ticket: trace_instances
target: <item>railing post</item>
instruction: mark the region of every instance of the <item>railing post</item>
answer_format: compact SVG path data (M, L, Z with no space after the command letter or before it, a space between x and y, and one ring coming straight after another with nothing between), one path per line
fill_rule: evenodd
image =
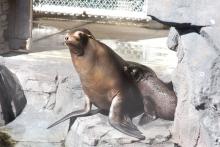
M8 22L9 20L8 34L9 48L12 49L29 49L31 41L32 23L32 0L9 0L10 4L9 7L9 15Z

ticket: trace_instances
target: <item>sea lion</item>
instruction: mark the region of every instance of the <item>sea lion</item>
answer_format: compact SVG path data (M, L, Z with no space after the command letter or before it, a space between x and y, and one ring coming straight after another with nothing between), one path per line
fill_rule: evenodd
M128 63L119 56L111 49L106 45L96 40L89 30L85 29L77 29L73 31L68 33L65 38L65 43L69 48L73 64L79 76L84 93L87 95L85 106L83 110L72 112L50 126L47 128L49 128L71 117L83 116L88 115L91 110L92 103L93 104L100 109L110 111L108 116L110 125L116 129L130 136L140 139L144 139L145 137L132 122L132 117L142 113L144 110L143 102L143 98L135 82L130 75L124 72L124 68Z
M145 108L145 113L148 115L146 112L146 109L154 109L151 111L155 113L156 114L152 114L151 113L152 117L160 118L168 120L173 120L177 103L177 98L173 90L173 87L172 82L166 83L165 83L159 79L154 71L148 67L145 66L137 63L128 61L129 65L124 67L124 71L131 75L133 79L137 84L142 95L144 99L143 100ZM153 106L150 105L153 104Z

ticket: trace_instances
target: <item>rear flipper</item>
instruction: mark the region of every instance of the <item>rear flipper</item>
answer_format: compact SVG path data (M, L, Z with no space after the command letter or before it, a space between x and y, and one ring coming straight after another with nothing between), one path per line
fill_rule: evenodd
M92 104L89 98L86 96L85 98L86 102L83 110L80 110L74 111L66 115L62 118L59 120L55 122L49 126L48 126L47 130L48 129L52 127L57 125L58 124L59 124L64 121L68 119L73 117L86 116L90 114L91 110Z
M144 109L144 113L141 118L139 122L140 125L142 125L152 121L156 119L157 117L155 106L153 102L151 101L150 97L146 96L143 97Z
M119 131L129 136L131 136L137 138L141 140L144 140L145 138L146 137L141 134L143 133L139 131L136 126L134 128L134 124L131 122L130 122L123 120L122 122L118 122L110 119L109 120L110 125Z
M158 118L154 115L153 116L148 114L149 113L143 113L139 121L138 120L138 125L142 125L141 126L155 120L156 119Z
M70 118L76 117L89 115L89 112L85 112L84 110L77 110L79 111L75 111L68 114L59 120L55 122L49 126L48 127L47 129L51 128L57 125L66 120Z
M116 96L113 100L110 108L109 117L109 121L110 125L119 131L127 135L137 138L141 140L145 139L145 135L144 137L142 134L132 122L131 118L127 115L124 113L123 108L123 101L120 96L116 95Z

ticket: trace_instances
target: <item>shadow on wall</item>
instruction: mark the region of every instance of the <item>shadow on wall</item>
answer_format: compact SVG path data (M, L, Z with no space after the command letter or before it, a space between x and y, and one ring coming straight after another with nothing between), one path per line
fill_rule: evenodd
M0 126L3 126L11 122L12 121L21 113L25 106L27 102L23 91L18 79L17 79L16 75L9 71L5 66L1 65L0 66L0 113Z

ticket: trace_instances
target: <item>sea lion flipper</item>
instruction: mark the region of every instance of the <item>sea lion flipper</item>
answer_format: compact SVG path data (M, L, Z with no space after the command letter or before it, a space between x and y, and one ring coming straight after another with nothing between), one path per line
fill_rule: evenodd
M86 96L85 99L86 100L85 104L84 109L71 112L70 113L66 115L62 118L59 120L55 122L49 126L48 126L47 130L48 129L55 126L60 123L68 119L73 117L84 116L88 115L91 111L92 104L89 98Z
M141 132L138 129L132 122L131 118L127 115L123 113L123 102L124 102L119 95L116 95L112 102L110 109L109 116L109 121L110 125L119 131L133 137L137 138L141 140L145 139L145 135L144 137Z
M110 123L112 127L113 127L119 131L130 136L137 138L141 140L145 139L145 135L144 137L141 132L137 129L132 128L132 125L125 123L127 124L117 122L113 122L109 120Z
M62 118L59 120L55 122L49 126L48 127L47 129L51 128L55 126L68 119L73 117L84 116L88 114L88 112L86 112L83 110L77 110L79 111L75 111L70 113L66 115Z

